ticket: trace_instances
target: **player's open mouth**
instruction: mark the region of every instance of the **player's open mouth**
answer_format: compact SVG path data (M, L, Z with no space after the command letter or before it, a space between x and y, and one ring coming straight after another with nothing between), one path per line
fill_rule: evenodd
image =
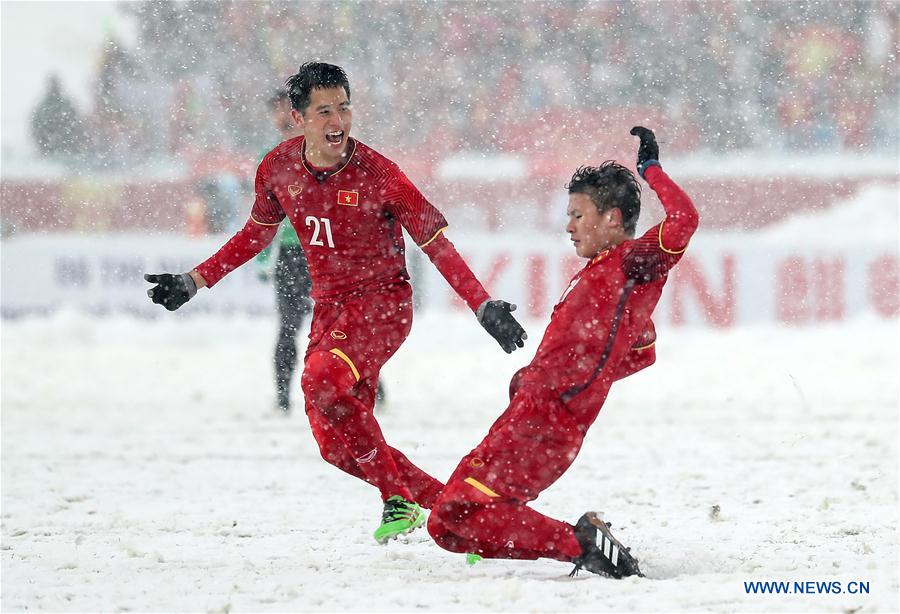
M332 132L326 133L325 137L327 142L331 144L339 144L343 141L344 131L338 131L336 132Z

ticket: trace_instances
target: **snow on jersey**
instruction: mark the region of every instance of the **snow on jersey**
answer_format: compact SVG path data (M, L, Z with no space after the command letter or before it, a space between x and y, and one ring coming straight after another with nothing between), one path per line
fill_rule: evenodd
M407 278L404 241L400 226L404 227L418 245L425 245L447 226L444 216L427 200L394 163L359 141L350 138L350 154L342 167L325 171L310 166L303 156L305 138L301 136L284 142L267 154L258 168L256 179L256 199L250 216L257 224L277 225L287 216L296 229L307 258L313 285L312 296L316 301L334 299L376 284Z
M656 338L650 318L658 302L669 271L680 259L698 223L697 213L687 195L658 167L652 167L645 173L650 186L658 193L667 213L666 219L635 240L628 240L597 255L572 279L553 311L550 322L534 358L527 369L534 372L532 378L564 401L576 401L598 411L612 381L619 377L620 364L631 350Z

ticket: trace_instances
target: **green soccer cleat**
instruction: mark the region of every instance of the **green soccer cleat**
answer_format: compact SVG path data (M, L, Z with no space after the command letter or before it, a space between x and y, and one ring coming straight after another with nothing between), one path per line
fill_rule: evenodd
M374 533L375 540L380 544L384 544L400 535L406 534L423 525L426 519L426 515L419 505L398 495L394 495L385 500L381 526Z

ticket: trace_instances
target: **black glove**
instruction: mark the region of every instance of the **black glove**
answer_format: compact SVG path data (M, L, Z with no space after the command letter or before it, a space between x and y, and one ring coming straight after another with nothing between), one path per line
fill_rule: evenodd
M516 309L516 305L499 300L487 300L479 306L476 315L479 322L483 327L501 346L506 353L510 353L518 347L523 347L527 335L522 327L510 313Z
M637 169L642 178L644 178L644 171L650 166L655 165L659 165L659 149L654 132L652 130L639 126L635 126L630 130L630 134L640 137L640 144L637 156Z
M172 311L176 310L193 297L197 291L197 287L192 277L187 273L176 275L166 273L164 274L145 274L144 279L149 282L158 284L146 292L154 303L163 305L167 310Z

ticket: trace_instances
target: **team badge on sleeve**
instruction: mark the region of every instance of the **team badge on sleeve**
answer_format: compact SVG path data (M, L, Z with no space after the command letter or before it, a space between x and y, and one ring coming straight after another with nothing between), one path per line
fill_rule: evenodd
M339 190L338 193L338 204L348 206L358 206L359 195L357 191Z

